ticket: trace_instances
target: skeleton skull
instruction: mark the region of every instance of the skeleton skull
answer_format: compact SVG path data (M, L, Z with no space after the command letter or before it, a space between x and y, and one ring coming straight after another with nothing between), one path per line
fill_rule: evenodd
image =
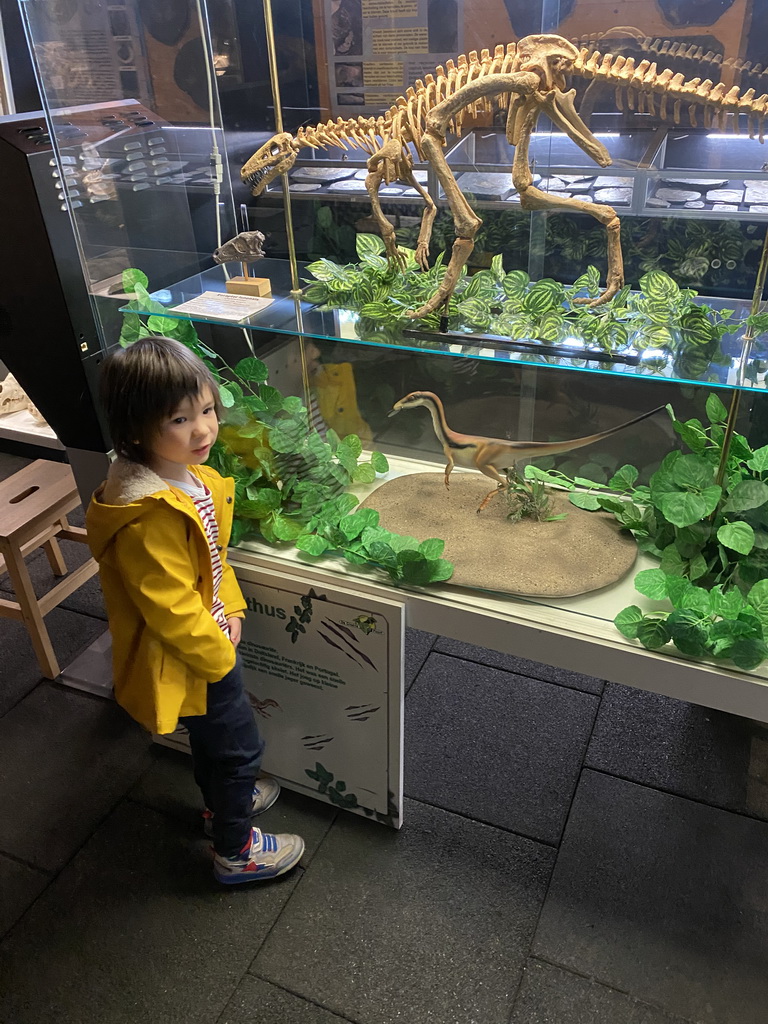
M246 231L239 234L216 249L212 256L217 265L233 261L254 262L264 257L263 246L266 237L259 231Z
M268 185L278 176L289 171L295 161L299 146L293 136L288 133L279 133L274 136L251 156L241 170L241 178L255 196L260 195Z
M541 92L550 92L553 88L564 92L566 83L565 76L572 68L579 54L578 49L562 37L544 34L527 36L520 40L517 47L518 58L520 62L519 70L537 72L542 79Z

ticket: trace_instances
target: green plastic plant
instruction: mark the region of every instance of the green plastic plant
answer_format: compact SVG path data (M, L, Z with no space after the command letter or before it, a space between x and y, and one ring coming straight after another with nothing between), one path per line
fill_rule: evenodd
M537 522L550 522L564 520L567 514L551 514L551 492L541 480L535 478L523 479L515 470L507 470L507 485L504 492L509 508L507 518L512 522L518 522L523 519L531 519Z
M571 502L584 509L610 511L620 524L634 534L640 549L659 559L659 568L641 571L634 580L636 589L650 599L671 602L672 609L645 613L635 604L621 611L614 620L618 630L653 650L672 642L683 654L732 660L739 668L754 669L768 654L768 445L753 451L742 434L733 433L721 485L716 480L723 449L727 411L716 394L710 394L706 402L707 426L697 419L679 421L668 406L674 428L690 452L670 451L646 486L637 486L638 470L629 464L620 468L605 485L580 477L570 479L559 472L527 467L526 476L544 483L567 488Z
M446 309L449 329L557 344L568 344L610 352L632 349L649 352L646 367L664 366L672 358L679 360L681 373L701 375L711 363L727 363L720 346L722 336L739 330L741 323L731 320L733 310L718 311L695 301L696 291L682 288L665 272L651 269L640 281L641 291L633 293L627 285L608 303L593 308L575 300L596 297L600 291L600 273L592 265L569 287L547 277L534 283L523 269L505 272L501 254L492 258L490 267L469 276L465 268ZM442 254L428 271L421 272L412 249L400 248L406 266L395 267L384 257L384 244L377 235L359 234L356 241L359 263L342 266L324 258L307 266L312 278L304 293L305 299L327 308L348 308L360 313L362 331L380 331L389 340L393 329L411 324L406 312L422 304L434 293L444 274ZM441 320L436 312L419 321L424 327L437 327Z
M146 275L134 269L124 271L123 288L136 296L125 315L120 341L123 347L148 334L161 334L182 341L204 361L216 379L225 417L207 462L214 468L235 480L235 502L232 543L259 536L271 544L292 543L309 555L337 554L358 565L369 565L395 583L422 585L450 579L454 566L441 557L445 542L435 539L420 542L388 531L379 525L379 513L371 509L355 510L360 500L344 488L371 483L390 468L385 455L374 450L364 462L362 443L355 434L340 438L330 429L325 440L309 426L306 408L297 396L284 396L268 383L268 369L261 360L249 356L231 367L200 341L192 322L166 316L165 307L148 295Z

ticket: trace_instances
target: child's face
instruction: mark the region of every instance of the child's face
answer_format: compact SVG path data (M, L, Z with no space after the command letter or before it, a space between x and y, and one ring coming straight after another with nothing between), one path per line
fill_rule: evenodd
M199 465L207 459L210 449L218 436L218 423L211 389L206 386L199 395L185 398L167 419L163 420L151 442L152 468L162 476L169 476L182 471L188 464Z

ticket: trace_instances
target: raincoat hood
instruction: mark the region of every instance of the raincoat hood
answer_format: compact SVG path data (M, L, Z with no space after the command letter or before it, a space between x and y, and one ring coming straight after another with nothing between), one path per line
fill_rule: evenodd
M175 500L176 494L162 478L147 466L118 458L110 467L106 481L94 493L88 516L88 532L89 544L96 559L100 560L117 532L143 514L147 507L147 499L158 500L155 496L161 491L164 500Z

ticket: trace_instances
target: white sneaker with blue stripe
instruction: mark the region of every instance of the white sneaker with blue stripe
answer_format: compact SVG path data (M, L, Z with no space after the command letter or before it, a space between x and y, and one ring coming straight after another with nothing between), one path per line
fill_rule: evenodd
M214 853L214 877L222 884L238 884L247 882L273 879L287 872L298 864L303 854L305 845L301 837L291 834L275 834L263 833L255 826L251 831L251 836L237 857L231 859Z
M251 815L256 816L269 808L276 802L281 790L279 783L273 778L264 776L257 779L253 791L253 799ZM213 813L206 808L203 813L205 835L210 838L214 835L212 825Z

